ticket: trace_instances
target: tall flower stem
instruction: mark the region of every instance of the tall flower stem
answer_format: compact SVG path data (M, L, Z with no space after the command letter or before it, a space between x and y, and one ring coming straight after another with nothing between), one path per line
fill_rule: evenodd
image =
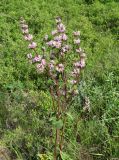
M56 86L57 100L57 105L58 103L56 111L56 116L57 122L59 120L60 116L60 98L59 87L58 80L56 80ZM60 129L56 128L56 134L55 141L54 154L54 160L57 160L57 148L59 144L60 140Z
M66 121L66 117L64 117L62 130L61 133L60 148L60 151L62 151L64 139L64 134Z
M62 151L64 138L65 125L66 121L66 116L65 115L66 111L66 107L67 95L67 77L65 71L64 74L62 78L64 82L64 92L65 90L64 103L62 109L63 119L64 117L63 122L63 126L61 131L61 135L60 146L60 151Z

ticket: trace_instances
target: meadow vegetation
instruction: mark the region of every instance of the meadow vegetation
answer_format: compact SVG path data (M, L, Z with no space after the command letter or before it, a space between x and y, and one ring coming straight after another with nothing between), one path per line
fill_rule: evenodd
M50 82L46 83L47 82L44 76L38 74L34 66L30 64L27 58L28 51L27 44L23 39L19 23L20 17L24 17L30 28L30 33L34 35L34 38L38 45L38 52L41 53L42 41L45 34L50 35L53 28L55 28L54 18L58 16L62 17L62 19L67 29L67 34L70 38L73 31L80 30L81 34L81 46L85 51L87 57L85 70L81 76L81 80L78 86L79 93L73 100L69 107L70 108L67 114L65 133L65 138L63 150L60 156L60 159L65 160L113 160L119 158L119 61L119 4L118 0L32 0L34 1L26 0L1 0L0 3L0 81L0 157L2 153L2 148L5 148L9 150L9 155L12 160L53 160L54 140L55 135L51 118L53 114L52 109L52 99L49 92L49 88ZM90 101L90 110L83 110L83 101L86 96ZM69 60L69 63L73 61L71 56Z

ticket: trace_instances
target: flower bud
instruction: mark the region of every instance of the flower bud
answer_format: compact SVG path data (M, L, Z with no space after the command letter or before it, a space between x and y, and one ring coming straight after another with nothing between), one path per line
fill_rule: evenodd
M90 101L89 97L85 97L84 100L83 112L84 111L88 111L89 113L91 109L90 106Z
M27 29L22 29L22 33L24 34L28 34L29 30Z
M22 23L21 28L25 30L26 29L28 29L28 25L24 24L23 25Z
M56 23L61 23L61 18L60 17L56 17L55 21L56 19Z
M74 40L74 44L75 44L79 45L80 43L80 39L76 39Z
M27 58L30 59L32 59L32 54L30 52L28 55L27 53Z
M46 60L44 58L41 60L41 64L45 66L46 64Z
M54 69L55 64L54 60L51 60L48 66L49 66L49 69L52 70Z
M80 53L80 58L82 58L82 59L86 57L86 55L83 51L83 53Z
M44 69L45 69L43 64L41 62L40 64L37 64L36 68L37 66L37 71L41 73L43 73Z
M68 38L66 34L62 34L61 37L62 35L62 40L66 41Z
M73 34L75 36L80 36L80 31L74 31Z
M48 35L45 35L44 40L47 41L48 39Z
M78 53L81 53L83 51L81 50L83 49L80 48L76 49L77 54Z
M85 59L81 58L83 59L80 59L80 68L84 68L85 66Z
M64 24L61 23L57 25L58 32L63 33L61 32L65 32L65 28Z
M20 24L25 24L25 21L23 17L21 17L20 20Z

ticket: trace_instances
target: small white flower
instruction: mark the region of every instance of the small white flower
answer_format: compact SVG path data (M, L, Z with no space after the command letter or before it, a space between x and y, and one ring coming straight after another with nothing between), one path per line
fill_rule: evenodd
M29 30L27 29L22 29L22 33L24 34L28 34Z

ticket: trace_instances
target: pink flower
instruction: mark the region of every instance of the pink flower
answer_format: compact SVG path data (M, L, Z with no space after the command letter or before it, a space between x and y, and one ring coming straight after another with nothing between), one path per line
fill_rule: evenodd
M41 57L42 56L38 55L34 57L33 62L40 62L41 61Z
M64 65L63 64L59 64L56 66L56 70L59 72L63 72L64 70Z
M31 34L26 35L24 36L25 40L30 41L34 38L33 37Z
M62 47L62 52L64 53L69 51L70 47L68 45L64 45L66 46Z
M47 60L43 59L42 58L41 63L44 67L46 65L46 61Z
M32 54L30 52L28 55L27 53L27 58L30 59L32 59Z
M62 40L62 36L60 35L53 38L55 39L53 40L57 41L61 41Z
M65 32L65 26L61 23L57 25L58 32L62 32L60 33Z
M85 66L85 59L83 57L80 61L80 68L84 68Z
M33 43L29 44L28 48L33 49L37 47L37 44L35 42L31 42Z
M52 40L46 43L48 46L53 46L53 42L55 41Z
M78 82L75 80L71 80L70 83L72 84L76 84Z
M73 34L75 36L80 36L80 31L74 31Z
M58 48L62 47L61 46L61 41L53 41L53 47Z
M75 63L74 64L75 67L80 67L80 61Z
M62 34L61 37L62 35L62 40L66 41L68 38L66 34Z
M74 44L80 44L80 39L75 39L74 42Z
M61 47L61 41L54 41L52 40L46 43L47 45L52 47L59 48Z
M64 40L65 42L68 38L66 34L61 34L61 35L54 37L55 42L56 41L59 41Z
M58 33L57 29L56 31L55 29L53 32L52 30L52 35L54 35Z

